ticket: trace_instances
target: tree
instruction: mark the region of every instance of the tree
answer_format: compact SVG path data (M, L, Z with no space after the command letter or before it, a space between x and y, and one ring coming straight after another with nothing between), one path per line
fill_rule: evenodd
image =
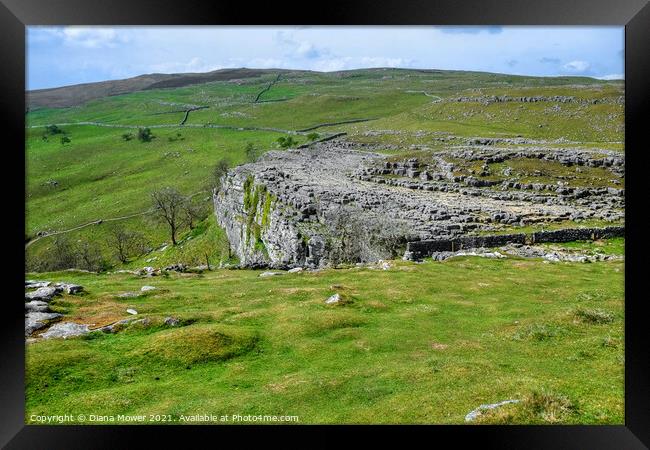
M42 264L45 271L51 271L65 269L74 267L76 262L76 250L65 235L59 235L54 238L53 247L44 255Z
M184 212L184 206L186 199L179 191L171 187L166 187L152 192L151 195L157 217L169 226L170 234L173 245L177 245L176 236L178 230L182 225L185 217Z
M46 133L53 135L63 133L63 129L62 131L58 126L53 124L54 125L49 125L45 127Z
M109 242L114 249L119 262L126 263L131 255L142 255L145 251L145 238L141 233L134 231L128 230L121 226L116 226L110 230Z
M191 197L187 197L183 205L184 220L188 225L190 229L193 229L195 222L204 219L206 216L206 211L203 204L193 201Z
M107 269L108 265L101 252L99 246L95 243L83 239L79 244L77 249L78 253L78 259L77 264L83 269L95 272L99 272Z
M286 148L284 149L290 148L296 145L297 143L292 136L283 137L285 136L278 138L277 141L279 144L281 148Z
M335 265L343 263L369 262L381 259L389 259L399 255L405 248L408 234L407 229L401 221L376 215L365 215L361 209L350 205L346 205L327 212L325 222L330 231L326 244L330 261Z
M139 128L138 131L138 139L142 142L150 142L154 137L151 132L150 128Z
M245 148L246 156L248 161L252 162L256 161L259 156L259 150L253 145L255 144L248 142Z
M219 190L221 186L221 181L223 177L227 174L229 167L229 163L227 159L221 158L216 164L213 168L211 174L211 188Z

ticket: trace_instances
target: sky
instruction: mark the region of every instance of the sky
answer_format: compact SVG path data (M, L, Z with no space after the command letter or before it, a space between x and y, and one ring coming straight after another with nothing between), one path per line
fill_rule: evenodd
M300 69L330 71L376 67L388 67L482 71L520 75L547 76L586 76L604 79L624 79L624 27L508 26L402 26L397 27L305 26L278 27L274 26L226 26L86 27L78 26L56 27L30 26L27 30L27 90L125 78L150 73L205 72L218 69L235 67Z

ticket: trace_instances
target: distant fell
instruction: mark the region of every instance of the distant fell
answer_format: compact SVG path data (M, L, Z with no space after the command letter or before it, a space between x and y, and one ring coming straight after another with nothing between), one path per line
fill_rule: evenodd
M258 77L269 73L288 72L288 70L274 69L258 69L235 68L231 69L222 69L204 73L156 74L148 74L120 80L114 80L80 84L68 86L27 91L27 104L28 110L45 107L58 108L77 106L92 100L109 96L125 94L143 90L163 88L176 88L194 84L198 84L215 81L224 81Z

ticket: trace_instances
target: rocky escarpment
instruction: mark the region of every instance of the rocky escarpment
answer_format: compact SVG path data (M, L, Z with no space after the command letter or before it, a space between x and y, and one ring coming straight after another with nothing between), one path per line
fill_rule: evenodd
M404 251L407 242L456 237L481 231L494 231L497 227L588 218L612 221L623 217L623 191L617 189L579 190L569 187L549 191L547 186L539 192L526 192L523 187L507 182L494 186L490 183L471 183L471 177L459 177L453 174L453 168L443 157L435 156L426 167L413 160L398 164L388 162L386 155L357 150L351 143L334 141L315 145L311 148L268 153L259 161L232 169L224 179L220 191L214 194L215 215L226 232L232 249L245 267L268 266L280 268L301 266L316 267L335 262L343 255L349 260L363 262L397 256ZM623 173L622 158L600 153L562 149L543 158L568 164L606 166L614 177ZM538 158L538 149L524 154L505 152L499 148L478 150L452 149L447 156L470 161L481 159Z

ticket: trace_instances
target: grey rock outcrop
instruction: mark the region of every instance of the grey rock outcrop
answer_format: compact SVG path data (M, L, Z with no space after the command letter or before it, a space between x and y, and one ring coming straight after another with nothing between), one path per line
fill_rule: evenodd
M30 312L25 315L25 336L31 336L34 332L38 330L46 327L52 322L61 318L62 314L57 313L37 312Z
M180 321L178 318L169 316L171 317L166 317L163 322L165 325L170 326L175 326L179 325Z
M49 306L47 302L37 300L33 300L25 303L25 311L28 312L49 312Z
M42 339L60 338L67 339L65 338L81 336L90 332L89 325L73 323L75 322L60 322L51 326L48 330L41 334Z
M47 287L40 287L34 291L25 293L25 300L30 301L34 300L48 302L56 295L60 294L64 290L59 287L53 287L49 286Z
M483 172L488 171L487 162L497 162L512 158L541 158L569 165L594 165L610 168L613 177L624 172L624 155L607 150L589 151L585 150L529 147L511 149L485 145L455 147L434 154L426 165L414 158L392 163L385 155L364 151L347 142L331 141L304 149L268 152L256 162L234 168L223 178L221 189L213 195L216 219L226 232L232 249L239 258L243 267L267 267L287 269L294 267L316 268L335 263L341 251L341 236L350 235L345 247L358 246L365 253L361 263L396 257L395 249L408 242L436 239L451 239L481 231L488 232L507 226L597 218L610 221L623 219L624 191L610 188L583 188L550 186L538 183L498 182L456 175L453 160L483 161ZM377 240L392 241L395 245L381 251L370 246ZM378 240L376 231L391 230Z

